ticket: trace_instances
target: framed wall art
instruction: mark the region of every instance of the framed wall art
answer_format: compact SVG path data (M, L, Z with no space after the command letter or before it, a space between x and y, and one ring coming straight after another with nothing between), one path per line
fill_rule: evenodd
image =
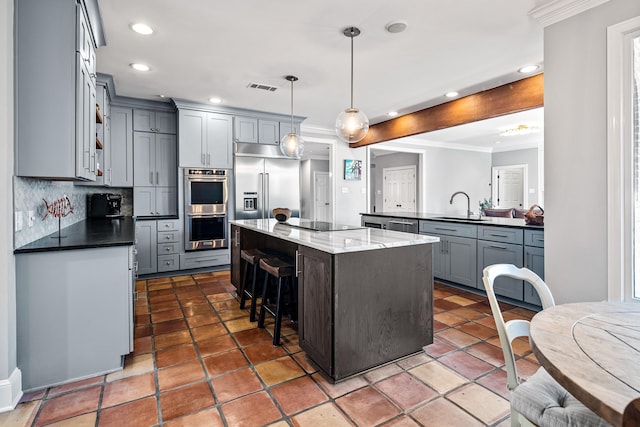
M361 180L362 172L362 160L344 160L344 180Z

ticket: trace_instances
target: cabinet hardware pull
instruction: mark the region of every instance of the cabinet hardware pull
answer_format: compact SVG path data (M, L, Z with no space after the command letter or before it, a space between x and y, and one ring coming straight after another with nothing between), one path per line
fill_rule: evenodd
M159 172L156 172L156 184L159 185Z
M235 246L239 246L239 229L236 229L235 232Z
M490 233L490 236L499 237L507 238L508 237L507 235L499 234Z
M434 227L434 229L444 231L449 231L453 232L457 231L457 229L445 228Z
M300 264L299 260L300 252L297 250L296 249L295 256L295 277L299 277L302 272L303 271L299 270Z
M169 252L171 251L171 248L170 247L166 247L166 251Z
M506 250L507 248L503 246L494 245L490 245L489 247L499 249Z

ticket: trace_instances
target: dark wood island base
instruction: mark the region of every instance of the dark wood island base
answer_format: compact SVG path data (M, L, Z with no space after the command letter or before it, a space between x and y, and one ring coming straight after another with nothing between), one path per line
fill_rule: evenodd
M415 240L415 235L383 230L354 230L322 233L287 229L278 224L268 232L255 227L255 221L233 221L231 238L232 252L231 276L233 284L239 288L241 277L240 250L254 248L277 250L295 258L298 283L298 329L301 347L329 378L335 382L378 366L420 352L424 346L433 343L433 278L431 262L433 241L403 242ZM308 239L321 236L326 239L329 233L332 244L343 239L349 239L348 244L352 244L354 235L360 233L365 241L380 245L381 240L386 247L374 248L369 244L356 251L351 245L348 250L319 250L325 243L317 244ZM316 248L302 244L306 240Z

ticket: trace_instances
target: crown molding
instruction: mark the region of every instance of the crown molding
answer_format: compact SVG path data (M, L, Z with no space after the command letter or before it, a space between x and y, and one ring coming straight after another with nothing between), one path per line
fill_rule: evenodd
M542 27L546 27L576 15L607 2L611 0L537 0L536 5L529 13Z

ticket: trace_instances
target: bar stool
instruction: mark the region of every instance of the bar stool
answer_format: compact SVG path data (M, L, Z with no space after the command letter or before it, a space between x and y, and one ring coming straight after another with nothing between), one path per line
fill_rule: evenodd
M295 268L292 261L285 259L276 257L272 258L262 258L259 262L260 269L264 270L266 274L263 288L262 303L258 323L258 328L264 328L265 315L268 312L275 317L275 322L273 340L273 345L278 346L280 342L281 321L285 306L285 297L288 296L289 302L295 301ZM269 278L277 279L276 297L275 304L275 312L267 303L267 296L269 292ZM289 295L286 295L288 291Z
M245 309L245 303L248 299L251 301L250 306L250 321L252 322L256 321L256 305L257 301L256 288L256 284L258 272L258 267L260 260L269 257L269 254L259 249L244 249L240 251L241 259L245 261L242 283L242 287L240 293L240 309ZM249 264L252 265L251 272L251 280L250 287L248 287L247 278ZM262 292L257 293L261 294Z

